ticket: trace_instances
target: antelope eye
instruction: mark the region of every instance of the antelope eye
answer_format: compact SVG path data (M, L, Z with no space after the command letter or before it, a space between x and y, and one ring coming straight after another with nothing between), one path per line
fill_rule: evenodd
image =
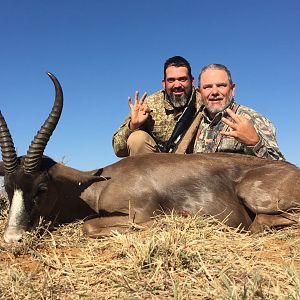
M48 189L46 185L42 184L40 185L39 185L35 193L32 198L33 202L36 203L39 201L41 195Z
M47 185L42 184L42 186L41 184L38 188L38 193L43 192L48 190L48 189Z
M47 189L47 185L43 184L40 184L37 188L35 192L34 197L35 198L42 194L43 192L47 191L48 187Z

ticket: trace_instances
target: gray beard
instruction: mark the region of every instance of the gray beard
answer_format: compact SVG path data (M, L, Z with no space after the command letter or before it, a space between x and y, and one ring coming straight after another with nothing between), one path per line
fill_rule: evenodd
M188 99L186 95L184 94L180 96L174 96L172 92L169 97L168 95L168 98L171 103L175 108L179 108L186 107L186 106L188 103Z
M215 115L216 114L223 111L230 106L230 105L233 100L232 94L230 93L231 94L226 97L226 102L221 107L217 108L212 108L207 106L206 108L209 112L210 113Z

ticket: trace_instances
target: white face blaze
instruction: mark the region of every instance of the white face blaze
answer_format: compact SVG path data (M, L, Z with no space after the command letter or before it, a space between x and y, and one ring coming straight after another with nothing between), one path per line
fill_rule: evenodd
M18 226L23 214L24 214L25 207L24 205L23 192L20 190L18 189L14 191L14 195L13 196L11 205L10 210L8 221L8 227L14 227Z
M24 203L23 192L20 190L15 190L14 195L12 199L9 215L8 220L8 224L9 228L11 226L13 227L18 225L18 221L22 219L22 215L25 209Z
M5 229L3 237L4 237L5 242L10 243L16 242L20 240L25 231L25 230L24 226L20 226L21 223L24 218L25 207L24 203L23 192L18 189L14 191L13 199L12 197L10 211L9 213L7 225Z

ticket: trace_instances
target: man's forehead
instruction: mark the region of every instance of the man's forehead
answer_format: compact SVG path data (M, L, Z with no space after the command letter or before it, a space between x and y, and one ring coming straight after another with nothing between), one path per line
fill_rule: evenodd
M169 66L166 70L166 77L177 77L188 76L188 71L187 67L182 66L178 67L174 66Z
M226 71L218 69L206 69L201 75L200 80L202 84L207 83L225 82L229 82L228 76L226 72Z

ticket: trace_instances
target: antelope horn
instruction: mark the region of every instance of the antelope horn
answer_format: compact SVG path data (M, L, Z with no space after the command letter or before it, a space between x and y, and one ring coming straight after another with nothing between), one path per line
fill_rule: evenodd
M53 105L52 110L48 117L40 129L35 136L28 149L27 154L24 159L24 169L25 173L32 173L39 170L42 156L46 146L51 136L57 125L62 111L63 105L63 94L61 86L59 82L55 76L49 72L47 74L51 79L55 87L55 100Z
M2 155L5 171L8 173L12 173L16 170L17 166L17 156L12 138L11 136L5 120L0 110L0 143Z

